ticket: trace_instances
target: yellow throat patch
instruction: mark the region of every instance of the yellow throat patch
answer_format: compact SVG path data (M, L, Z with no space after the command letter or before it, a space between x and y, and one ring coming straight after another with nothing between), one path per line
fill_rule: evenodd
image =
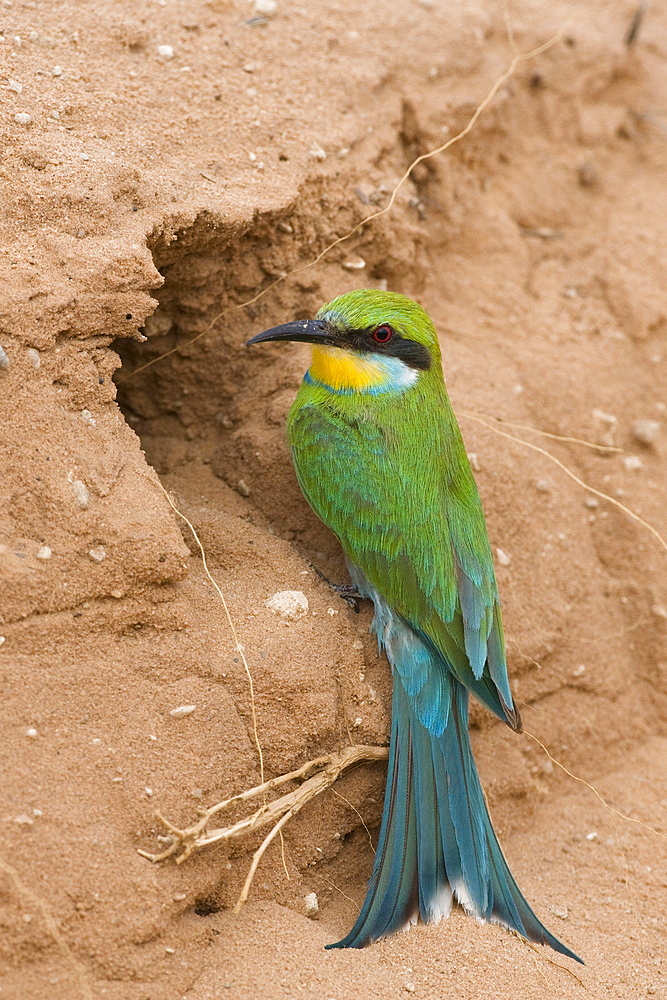
M375 386L381 386L387 379L387 370L376 363L340 348L312 345L312 360L309 372L312 378L336 390L363 391Z

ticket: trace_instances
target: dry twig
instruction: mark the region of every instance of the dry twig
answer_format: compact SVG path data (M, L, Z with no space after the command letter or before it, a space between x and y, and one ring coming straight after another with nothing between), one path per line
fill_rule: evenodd
M178 864L187 859L192 852L212 844L248 836L260 828L271 825L271 830L254 855L252 864L236 906L237 910L246 901L258 864L269 845L290 818L298 813L306 803L332 786L340 775L362 761L379 761L388 759L388 748L361 745L348 747L338 753L326 755L310 761L293 771L231 797L205 810L200 810L200 819L184 830L175 826L157 811L155 817L171 835L172 841L164 851L156 855L139 849L138 853L152 862L159 862L173 856ZM265 803L252 813L230 826L209 830L208 826L215 815L234 805L250 800L288 783L303 780L300 786L269 803Z

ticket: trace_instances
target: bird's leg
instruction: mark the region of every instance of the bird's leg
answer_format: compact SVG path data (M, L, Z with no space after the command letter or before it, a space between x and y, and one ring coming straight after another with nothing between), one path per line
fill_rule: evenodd
M338 596L342 598L355 613L359 613L359 602L363 597L353 584L335 584L331 581L315 566L310 564L316 573Z

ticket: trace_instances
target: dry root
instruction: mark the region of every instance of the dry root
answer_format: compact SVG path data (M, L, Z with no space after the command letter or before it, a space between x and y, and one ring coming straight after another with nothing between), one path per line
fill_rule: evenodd
M178 829L157 811L155 817L171 835L171 844L158 855L139 850L139 854L153 862L160 862L172 856L180 864L194 851L209 845L247 836L269 824L271 829L254 855L249 872L235 908L236 912L247 899L256 870L265 851L287 822L302 809L305 804L331 786L341 774L360 762L386 760L389 756L387 747L350 746L340 753L327 755L310 761L294 771L267 781L200 812L200 820L185 829ZM230 807L267 793L280 786L300 779L303 783L294 790L269 803L265 803L248 816L229 827L209 830L208 826L215 815Z

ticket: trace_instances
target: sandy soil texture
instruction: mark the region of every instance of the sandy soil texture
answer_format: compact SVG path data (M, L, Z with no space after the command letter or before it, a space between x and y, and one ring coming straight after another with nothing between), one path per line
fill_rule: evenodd
M666 997L667 821L667 554L665 543L620 507L581 488L563 469L636 513L665 539L667 473L667 11L655 2L638 24L636 0L465 0L280 1L268 15L261 0L3 0L0 15L0 999L181 1000L304 998L612 998ZM358 953L322 950L351 925L364 894L383 800L382 764L360 765L295 817L265 855L242 913L231 912L261 835L195 854L184 864L151 865L136 852L164 847L154 810L185 825L204 807L258 783L260 776L247 674L191 533L171 510L161 484L194 524L228 603L253 678L257 731L267 778L354 742L383 745L388 736L389 672L368 632L370 608L354 614L313 571L341 581L345 571L337 545L301 499L284 442L284 420L309 356L301 345L243 349L251 333L313 311L346 288L387 287L420 299L439 326L447 380L485 503L503 602L513 686L527 727L570 772L592 784L615 811L555 765L529 736L516 737L477 708L472 717L474 747L494 819L518 881L545 922L587 961L582 969L456 911L439 927L420 927ZM304 270L331 241L384 205L409 163L459 131L514 57L556 36L549 50L519 65L463 141L417 167L388 212ZM284 622L264 606L280 590L303 591L308 615ZM310 892L319 898L317 920L305 915Z

